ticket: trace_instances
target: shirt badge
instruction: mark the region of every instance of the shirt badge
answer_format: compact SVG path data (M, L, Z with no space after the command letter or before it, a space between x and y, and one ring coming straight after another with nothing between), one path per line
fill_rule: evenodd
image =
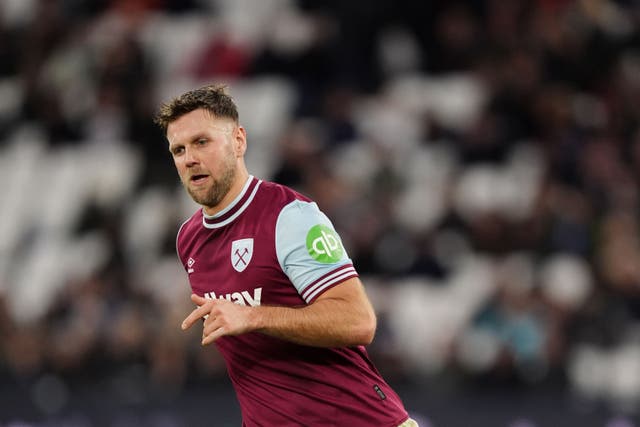
M253 238L246 238L233 241L231 248L231 263L233 267L236 271L240 272L244 271L247 267L252 257L253 251Z

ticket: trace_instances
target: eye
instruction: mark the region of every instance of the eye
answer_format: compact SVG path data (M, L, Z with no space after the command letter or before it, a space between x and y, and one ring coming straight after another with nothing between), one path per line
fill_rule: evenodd
M184 151L184 147L182 146L177 146L173 148L172 147L171 152L173 156L177 156L183 153Z
M207 139L203 138L201 138L196 141L197 146L198 145L205 145L207 143Z

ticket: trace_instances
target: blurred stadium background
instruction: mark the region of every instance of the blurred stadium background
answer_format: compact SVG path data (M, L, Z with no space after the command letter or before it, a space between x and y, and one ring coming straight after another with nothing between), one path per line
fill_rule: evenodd
M640 395L640 233L639 223L640 141L640 3L636 0L317 1L309 0L0 0L0 397L0 426L148 427L240 426L238 407L216 349L200 349L197 332L185 335L177 326L190 308L186 279L173 251L176 228L196 208L180 187L163 138L150 119L159 102L206 82L228 82L249 136L248 165L255 175L287 184L316 199L338 228L379 313L379 331L369 353L423 427L638 426Z

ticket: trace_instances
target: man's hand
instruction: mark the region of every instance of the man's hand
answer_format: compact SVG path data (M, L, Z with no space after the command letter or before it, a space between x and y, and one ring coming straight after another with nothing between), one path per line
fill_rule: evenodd
M239 335L251 331L250 316L251 308L239 305L227 300L208 299L192 293L191 299L198 307L187 316L182 323L182 329L185 330L189 328L199 319L204 318L203 334L202 345L207 345L213 342L221 336L230 335Z
M376 325L376 315L358 277L352 277L325 291L310 304L293 307L266 305L252 306L238 305L227 300L208 299L195 295L191 296L192 301L199 306L182 322L182 329L189 329L198 319L205 319L204 323L202 344L207 345L224 335L238 335L250 332L258 332L302 345L324 347L340 347L366 345L370 344L374 337Z

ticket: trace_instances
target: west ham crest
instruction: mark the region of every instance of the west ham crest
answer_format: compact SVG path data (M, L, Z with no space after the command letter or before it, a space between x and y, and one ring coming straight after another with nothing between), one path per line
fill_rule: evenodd
M232 242L231 251L231 262L233 267L236 271L241 272L245 270L249 263L252 257L253 251L253 238L246 238L244 239L236 240Z

